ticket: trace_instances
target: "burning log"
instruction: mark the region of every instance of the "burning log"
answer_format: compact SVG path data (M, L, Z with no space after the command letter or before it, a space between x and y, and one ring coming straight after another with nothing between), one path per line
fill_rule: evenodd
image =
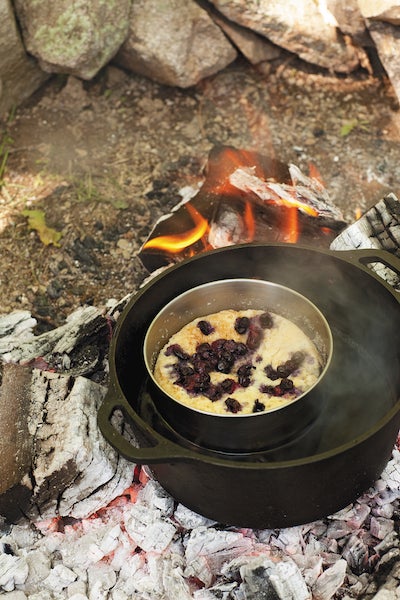
M32 443L28 431L28 423L25 415L29 412L30 398L28 392L31 374L29 369L15 365L4 365L2 380L0 391L0 449L2 458L0 484L0 514L6 516L12 520L19 517L28 504L31 493L31 486L30 475L32 455ZM11 402L14 409L9 409Z
M291 185L268 179L264 180L257 176L254 168L238 168L229 176L229 182L236 188L248 194L252 194L264 204L272 204L289 208L294 208L305 214L316 218L321 226L337 229L342 228L345 224L341 211L332 203L326 190L317 177L306 177L296 165L290 164L289 171L292 181Z
M55 370L75 376L82 375L89 375L100 368L108 347L112 324L113 316L112 312L106 315L95 307L86 306L77 310L70 315L64 325L35 337L31 330L37 321L27 319L23 313L16 313L0 320L5 328L10 323L7 335L0 339L0 356L4 362L15 362L28 364L32 366L49 370ZM12 330L12 323L16 324Z
M359 219L350 225L335 238L331 244L331 249L336 250L346 250L367 248L378 249L383 249L400 257L400 202L394 194L390 193L371 208ZM375 272L398 290L400 290L400 275L384 265L380 263L373 266Z
M337 234L346 224L340 211L331 201L315 170L307 177L294 165L287 166L275 160L251 151L240 150L230 147L213 149L208 160L206 177L202 186L193 196L177 205L171 213L159 220L139 253L140 260L150 272L203 251L228 245L252 242L301 242L313 245L328 245Z

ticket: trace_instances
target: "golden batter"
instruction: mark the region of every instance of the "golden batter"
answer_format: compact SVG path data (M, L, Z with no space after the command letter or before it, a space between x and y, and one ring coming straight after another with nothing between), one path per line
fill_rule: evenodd
M164 391L179 402L197 410L228 415L240 415L268 410L287 404L309 389L318 379L322 367L321 358L315 346L305 333L291 321L277 314L252 310L225 310L195 319L171 337L159 354L154 371L154 378Z

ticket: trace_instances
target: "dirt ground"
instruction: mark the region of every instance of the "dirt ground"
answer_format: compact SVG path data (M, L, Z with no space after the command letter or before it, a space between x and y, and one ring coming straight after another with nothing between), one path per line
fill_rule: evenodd
M109 66L89 83L65 76L53 77L24 105L16 109L0 126L0 314L26 308L38 319L38 331L57 326L78 306L91 303L101 308L109 298L119 299L137 288L147 274L136 254L156 221L181 199L179 192L183 187L201 181L208 154L213 147L220 144L256 150L286 162L293 162L307 173L310 162L317 167L333 200L342 210L348 222L352 222L359 211L365 211L390 190L398 195L400 186L400 122L397 102L386 78L359 73L348 78L313 72L300 63L279 61L269 69L256 69L240 59L226 70L188 90L173 89Z

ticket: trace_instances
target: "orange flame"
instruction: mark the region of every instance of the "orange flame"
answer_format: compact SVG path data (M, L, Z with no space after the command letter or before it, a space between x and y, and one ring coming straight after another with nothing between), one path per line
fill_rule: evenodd
M309 173L309 177L313 179L315 179L322 185L324 185L323 179L321 174L319 170L315 164L313 163L309 163L308 165Z
M272 176L265 178L266 170L256 153L242 149L226 148L209 163L209 173L204 184L205 198L210 193L215 202L225 200L217 196L228 196L228 203L231 199L236 206L241 205L241 216L245 232L240 242L250 243L257 239L257 227L256 210L262 210L262 205L273 205L283 209L273 216L275 220L280 219L278 239L288 243L297 243L302 234L302 213L315 217L319 216L318 210L303 201L297 194L294 181L292 188L288 183L281 184ZM182 206L188 211L194 226L181 233L161 235L148 240L143 246L143 250L156 249L175 255L185 251L184 257L192 256L197 253L212 247L208 239L211 224L208 220L209 215L203 216L195 207L194 202L188 202ZM321 176L316 166L310 163L308 175L323 185ZM245 168L238 181L242 184L237 187L232 183L232 175L240 168ZM332 234L331 229L319 226L323 234ZM203 249L196 244L201 241ZM277 173L279 180L283 174Z
M249 242L253 241L255 236L255 220L252 207L250 202L246 200L243 218L247 234L247 237Z
M229 177L237 168L246 167L250 167L254 168L255 175L262 177L263 171L262 166L258 164L252 152L242 149L226 148L223 153L223 159L219 166L217 180L215 183L213 192L221 195L238 194L238 190L229 182Z
M288 243L296 243L298 239L299 234L298 211L296 207L290 206L292 207L287 207L286 214L286 218L284 223L282 227L283 240Z
M209 228L208 222L191 204L187 203L185 206L195 224L194 228L182 233L171 235L159 236L150 240L144 244L144 248L147 249L149 248L162 249L172 253L176 253L181 251L200 240L207 232Z
M297 199L293 195L293 198L284 198L280 196L276 199L267 200L266 203L270 204L274 204L283 206L290 210L293 209L298 209L311 216L315 217L319 214L317 210L306 204Z

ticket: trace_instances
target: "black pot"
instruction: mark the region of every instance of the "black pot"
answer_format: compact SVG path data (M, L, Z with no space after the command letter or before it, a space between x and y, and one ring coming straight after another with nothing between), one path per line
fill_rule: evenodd
M119 319L110 350L110 386L98 416L99 426L106 438L123 456L136 463L151 465L152 472L161 485L179 501L195 511L223 523L257 528L290 526L314 520L335 512L352 501L376 480L389 458L400 426L400 325L399 294L365 265L379 261L400 274L400 260L387 253L372 251L331 252L284 244L253 244L226 248L199 255L168 269L148 283L129 303ZM291 442L263 451L235 453L197 445L172 427L167 414L160 414L149 386L143 355L144 338L152 320L165 305L179 294L196 286L212 281L243 277L271 281L297 291L316 305L328 321L333 337L333 352L331 364L318 388L323 399L322 410L313 423ZM131 445L111 424L111 416L119 408L134 431L139 447Z

